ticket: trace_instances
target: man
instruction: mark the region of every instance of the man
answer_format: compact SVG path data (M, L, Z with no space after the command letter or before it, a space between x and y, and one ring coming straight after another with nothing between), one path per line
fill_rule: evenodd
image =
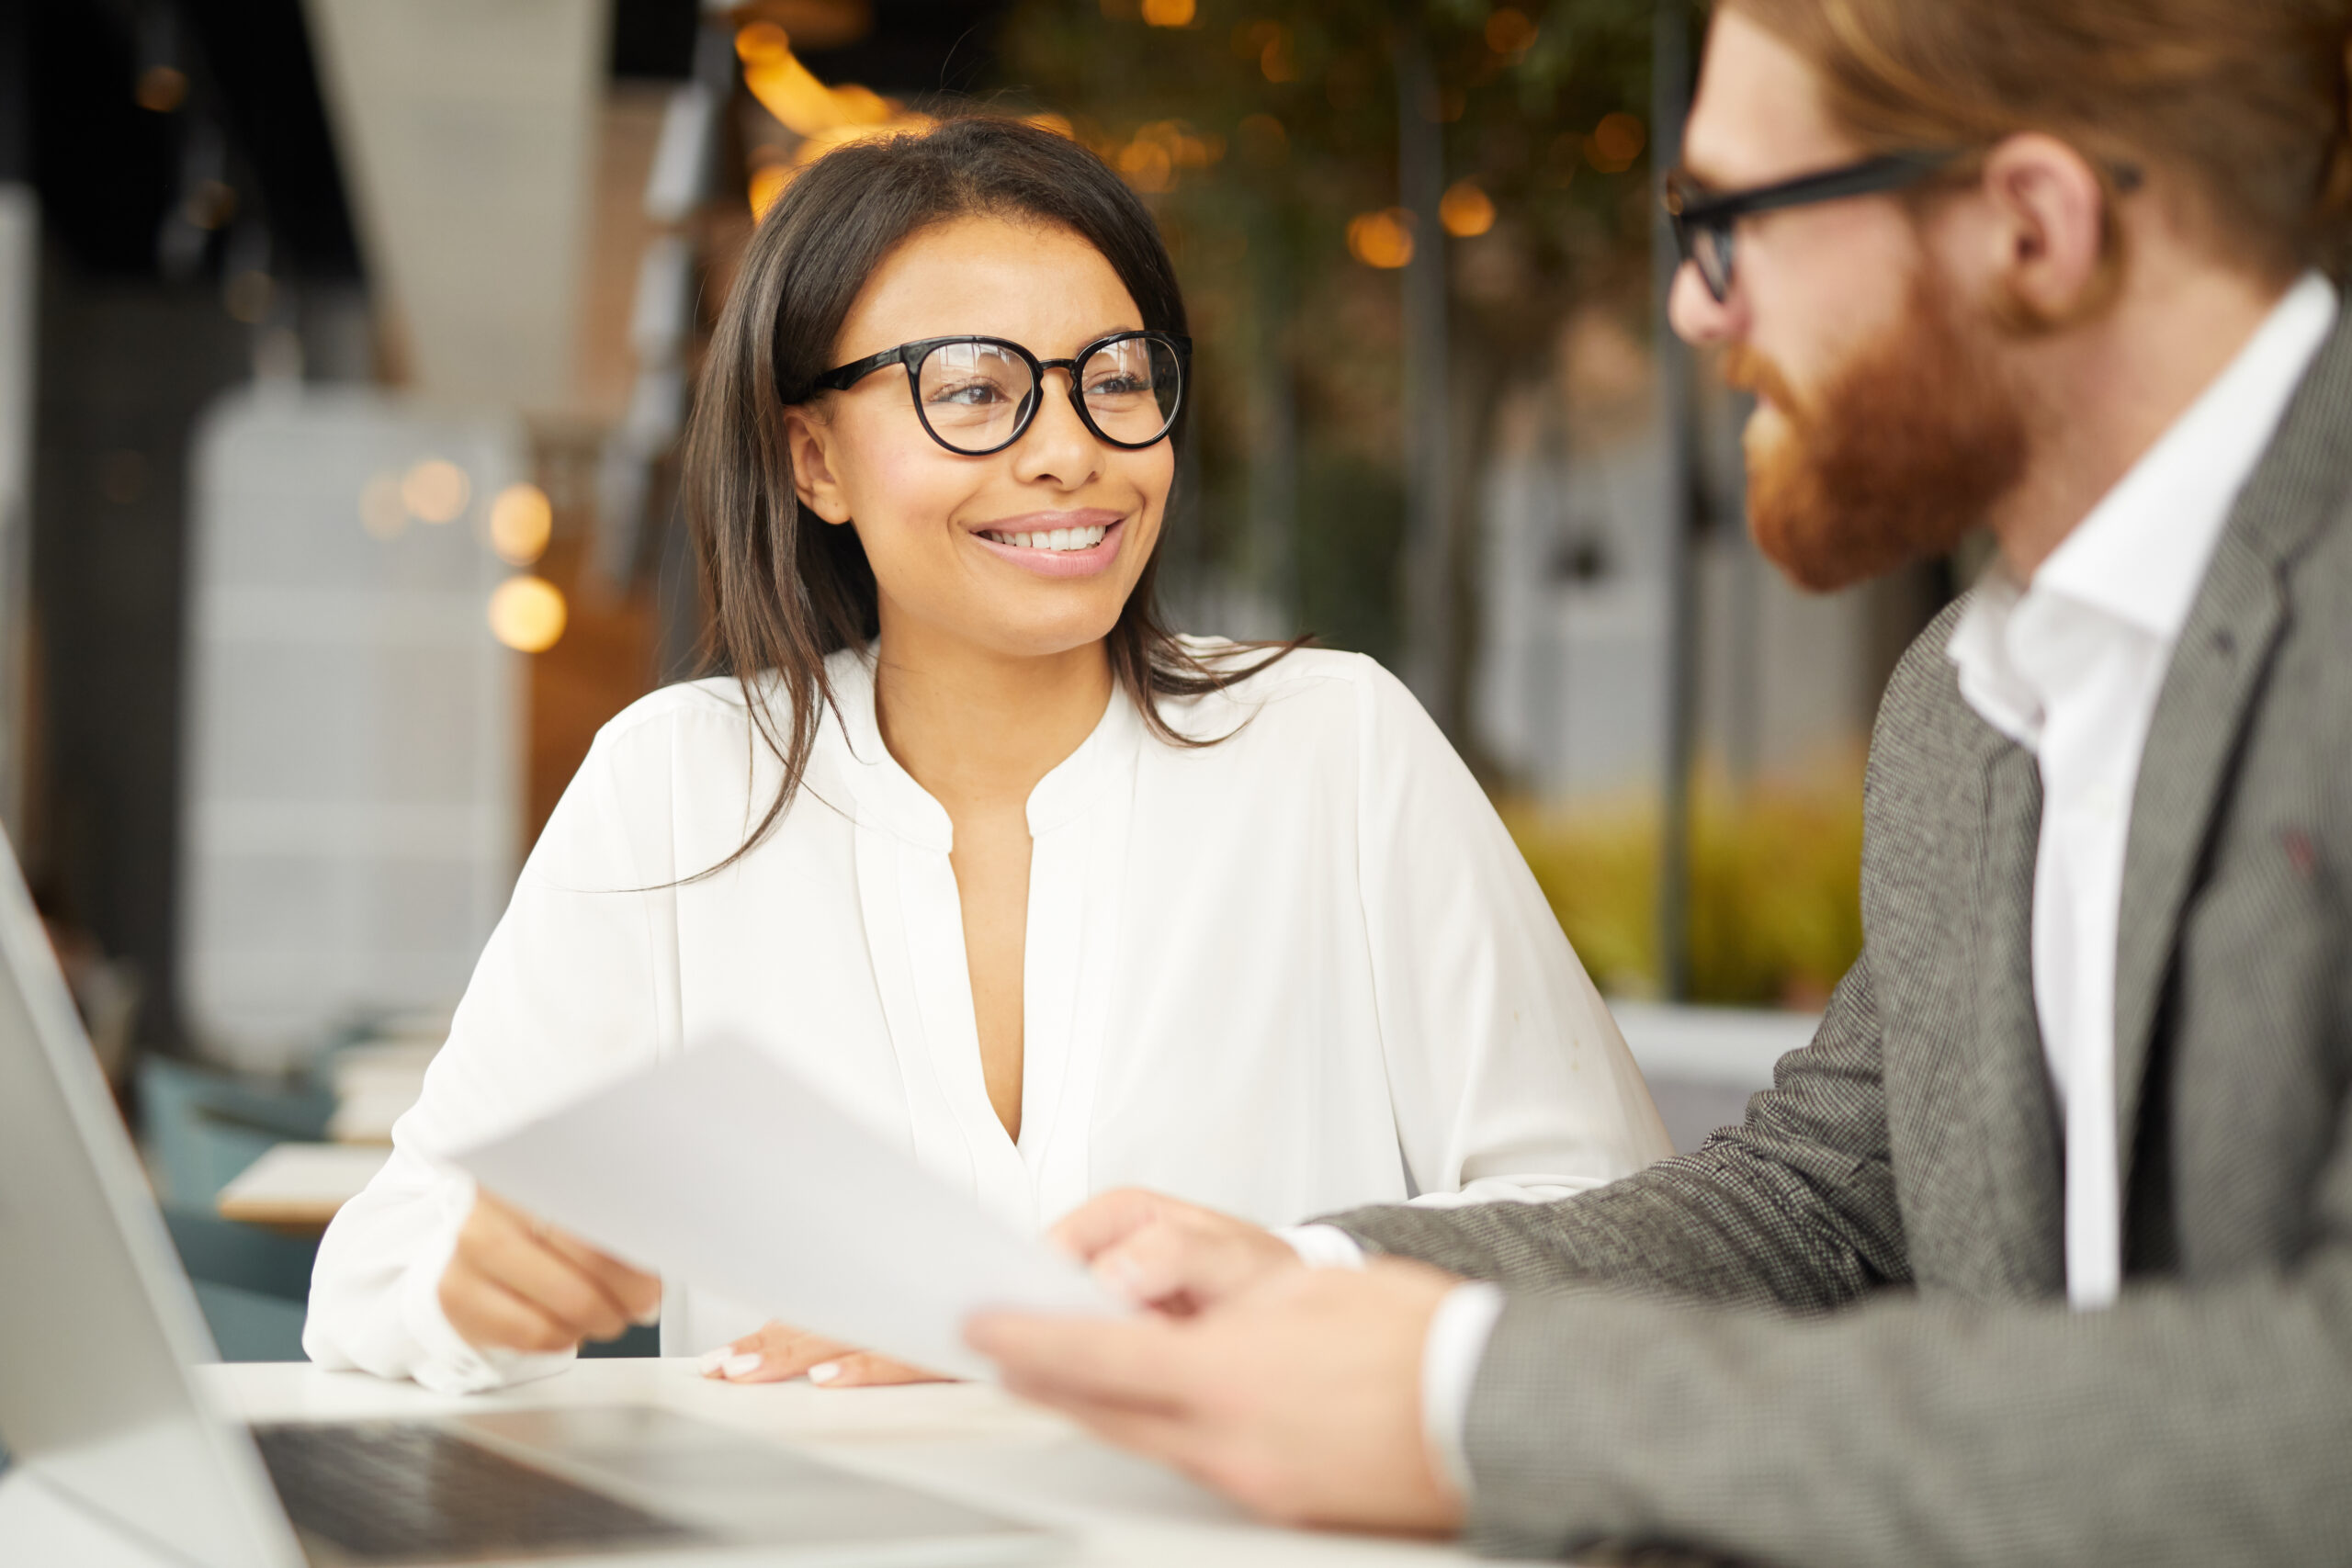
M2344 0L1727 0L1714 20L1688 136L1674 324L1762 397L1747 434L1758 539L1801 582L1835 586L1992 528L2000 559L1984 584L1927 631L1891 681L1872 746L1862 899L1867 945L1809 1046L1704 1150L1557 1204L1366 1208L1283 1238L1162 1198L1114 1193L1073 1215L1062 1237L1156 1314L1114 1324L995 1316L971 1329L1012 1384L1285 1520L1465 1534L1484 1551L1535 1555L1652 1540L1792 1563L2341 1562L2352 1551L2352 334L2316 265L2339 244L2351 182Z

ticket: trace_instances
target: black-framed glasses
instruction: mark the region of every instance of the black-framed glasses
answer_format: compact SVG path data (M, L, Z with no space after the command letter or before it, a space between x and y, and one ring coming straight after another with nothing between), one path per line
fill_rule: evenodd
M1712 297L1719 303L1728 300L1734 275L1736 225L1742 219L1758 213L1897 190L1917 184L1966 155L1964 149L1893 152L1762 186L1716 193L1679 172L1668 175L1663 198L1681 258L1696 266Z
M1069 400L1088 430L1108 445L1125 449L1146 449L1167 436L1181 409L1192 340L1150 330L1106 334L1067 358L1042 359L1022 345L1005 339L971 335L923 338L838 367L816 378L818 389L846 390L866 376L895 363L904 366L922 428L938 444L959 455L986 456L1007 448L1026 433L1040 405L1046 370L1061 369L1069 376Z

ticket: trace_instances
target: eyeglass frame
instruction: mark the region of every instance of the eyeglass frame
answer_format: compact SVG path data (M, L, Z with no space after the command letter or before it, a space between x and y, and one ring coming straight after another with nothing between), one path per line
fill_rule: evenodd
M1694 265L1711 297L1719 304L1727 302L1736 272L1733 236L1736 221L1754 214L1908 188L1966 156L1966 150L1921 150L1886 153L1762 186L1721 192L1708 192L1690 176L1678 171L1668 174L1661 197L1682 262ZM1713 232L1724 275L1719 281L1698 254L1697 234Z
M1763 186L1713 193L1679 171L1668 174L1660 195L1682 262L1694 265L1710 295L1719 305L1727 301L1736 274L1735 227L1738 220L1759 213L1905 189L1946 170L1977 150L1962 148L1897 151ZM2103 169L2118 194L2130 194L2143 183L2141 170L2130 163L2115 163ZM1718 281L1697 254L1696 232L1713 231L1723 261L1723 277Z
M1082 346L1076 355L1064 358L1040 358L1023 344L1006 339L978 334L956 334L916 340L821 373L812 383L813 390L847 390L867 376L896 362L906 368L912 404L924 431L937 445L959 456L986 457L1006 450L1026 434L1044 401L1045 372L1061 368L1069 378L1069 398L1081 423L1098 440L1121 450L1145 450L1170 437L1181 415L1189 387L1192 339L1185 335L1143 329L1110 333ZM951 444L934 429L923 410L920 377L923 362L938 348L956 344L982 344L1011 351L1029 367L1033 385L1025 405L1016 413L1012 432L996 446L975 452ZM1086 361L1113 344L1136 340L1153 342L1166 346L1175 355L1178 378L1177 399L1155 436L1141 442L1124 441L1104 433L1086 406L1078 374Z

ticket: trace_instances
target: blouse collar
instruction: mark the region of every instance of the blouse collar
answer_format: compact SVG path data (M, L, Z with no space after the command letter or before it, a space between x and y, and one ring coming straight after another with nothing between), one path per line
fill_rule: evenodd
M875 648L843 649L828 658L828 673L834 693L834 713L827 716L822 735L839 753L841 775L854 801L857 819L938 852L952 851L953 830L947 812L899 762L882 740L876 709ZM1034 838L1088 813L1123 774L1130 773L1144 726L1123 685L1115 682L1104 713L1086 739L1036 784L1026 804L1026 818Z

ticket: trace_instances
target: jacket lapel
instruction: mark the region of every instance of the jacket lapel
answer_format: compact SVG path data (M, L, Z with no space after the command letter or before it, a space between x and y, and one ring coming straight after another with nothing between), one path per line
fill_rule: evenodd
M2352 413L2352 317L2346 317L2319 351L2268 449L2235 504L2173 656L2143 754L2130 824L2119 926L2115 1008L2116 1089L2121 1190L2128 1193L2151 1046L2184 910L2251 710L2286 616L2281 567L2342 504L2351 464L2341 434Z
M2031 913L2041 801L2039 772L2031 753L1986 729L1993 745L1983 761L1984 818L1974 903L1979 1051L1974 1103L1985 1133L1980 1144L1986 1165L1997 1267L2007 1287L2029 1298L2054 1294L2064 1290L2063 1184L2055 1110L2035 1005L2031 968Z

